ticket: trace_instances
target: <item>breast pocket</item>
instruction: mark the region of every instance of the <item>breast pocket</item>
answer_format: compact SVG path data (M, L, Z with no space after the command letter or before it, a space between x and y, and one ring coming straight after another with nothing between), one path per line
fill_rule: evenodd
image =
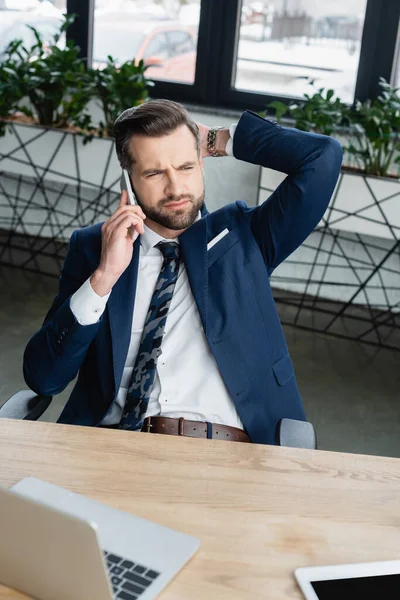
M233 230L226 235L218 242L207 251L208 259L208 265L209 267L224 254L234 245L240 240L236 232Z
M275 363L273 364L272 369L274 373L275 378L279 386L285 386L294 375L294 371L292 362L290 357L288 353L287 353Z

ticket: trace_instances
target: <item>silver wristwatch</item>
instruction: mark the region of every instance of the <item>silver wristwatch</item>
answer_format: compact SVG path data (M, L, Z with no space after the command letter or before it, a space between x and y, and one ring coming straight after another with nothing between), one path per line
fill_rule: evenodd
M215 146L217 133L220 129L223 129L222 125L217 127L213 127L209 129L207 136L207 149L210 155L214 157L217 157L222 156L218 151Z

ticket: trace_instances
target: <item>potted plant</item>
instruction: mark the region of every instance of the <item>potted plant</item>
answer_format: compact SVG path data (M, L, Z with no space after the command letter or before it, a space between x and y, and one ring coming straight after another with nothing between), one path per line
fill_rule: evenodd
M91 97L90 82L82 61L79 57L79 47L68 41L63 48L59 45L60 39L73 20L73 16L67 16L58 33L54 36L50 47L46 47L40 34L35 28L28 26L34 34L35 42L30 48L26 48L21 40L15 40L10 43L5 51L5 59L0 65L0 93L2 110L1 117L18 116L18 112L28 116L28 122L49 127L64 129L75 127L84 130L91 126L87 105Z
M362 173L379 177L400 177L400 88L395 88L381 78L380 82L381 92L377 99L373 101L368 100L363 103L357 101L348 113L350 143L346 144L345 149L348 156L353 159L357 167Z
M278 121L287 116L294 120L296 128L306 131L312 131L326 135L342 137L342 144L345 155L344 168L365 174L381 177L400 177L400 88L395 88L381 77L380 82L380 94L374 101L368 100L364 102L356 101L353 106L348 106L335 96L334 90L325 90L321 88L312 96L305 94L305 101L291 103L287 105L278 101L273 102L268 105L274 112Z
M79 56L79 48L70 42L64 45L59 42L72 20L69 16L47 48L39 33L32 28L36 44L26 49L20 40L15 40L7 48L4 61L0 65L0 119L3 135L0 139L0 169L3 173L3 187L0 196L0 227L30 235L67 240L73 229L90 224L109 215L119 189L120 168L115 154L112 127L113 120L123 109L147 100L150 82L146 80L144 63L135 66L134 60L118 66L110 56L105 71L86 70ZM104 114L97 127L92 121L89 104L98 101Z
M106 66L101 70L91 70L90 72L93 88L93 94L101 110L104 117L98 124L99 131L99 135L113 136L113 124L120 113L128 107L136 106L144 102L148 99L148 88L154 85L154 83L146 79L145 74L146 67L142 59L137 66L134 60L118 65L112 56L108 56Z

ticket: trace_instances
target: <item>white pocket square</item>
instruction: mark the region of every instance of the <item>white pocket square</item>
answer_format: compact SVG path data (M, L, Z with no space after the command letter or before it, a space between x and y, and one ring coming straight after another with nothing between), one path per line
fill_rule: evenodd
M207 244L207 251L209 250L224 237L229 233L229 230L226 228L214 238Z

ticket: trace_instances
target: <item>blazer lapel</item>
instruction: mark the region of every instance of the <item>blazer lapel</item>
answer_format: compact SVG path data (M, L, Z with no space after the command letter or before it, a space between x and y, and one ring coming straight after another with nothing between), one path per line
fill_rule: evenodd
M114 378L115 384L115 390L118 390L122 376L131 337L132 322L137 280L138 268L140 249L140 237L138 237L134 245L132 260L113 288L107 304L110 324L112 344Z
M205 333L207 333L207 305L208 283L207 246L207 235L206 218L201 218L182 234L179 237L183 262L184 262L192 292L196 302L202 322Z

